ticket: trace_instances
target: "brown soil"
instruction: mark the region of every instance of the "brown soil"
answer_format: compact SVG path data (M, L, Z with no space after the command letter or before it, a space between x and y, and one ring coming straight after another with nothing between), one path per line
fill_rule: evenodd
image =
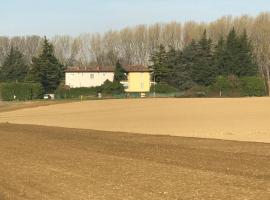
M54 105L35 108L24 109L11 112L0 113L0 122L7 122L19 124L31 124L62 127L89 129L111 131L118 131L135 133L167 135L208 138L245 141L266 142L270 143L270 98L236 98L234 99L141 99L89 101Z
M270 196L270 144L224 141L220 140L200 139L177 137L141 135L122 133L115 133L87 130L71 129L26 125L0 124L0 199L24 200L39 199L50 200L68 199L114 200L123 199L146 200L205 199L269 200Z
M73 101L36 101L18 102L8 102L0 101L0 112L5 112L19 110L21 109L32 108L38 107L51 105L58 104L69 103Z

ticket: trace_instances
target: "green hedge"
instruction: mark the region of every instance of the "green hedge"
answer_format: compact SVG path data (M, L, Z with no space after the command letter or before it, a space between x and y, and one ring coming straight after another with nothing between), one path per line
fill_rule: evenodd
M241 91L243 96L265 96L266 94L266 92L264 82L262 78L258 77L243 77L241 78L240 79L240 83Z
M120 95L120 96L124 96L124 88L122 84L118 82L115 82L105 81L103 85L99 87L83 88L68 88L64 86L60 86L56 91L55 96L57 99L79 99L82 97L87 99L92 98L96 98L98 95L98 93L102 93L102 96L109 96L116 97Z
M239 77L241 78L235 77L224 77L221 76L217 77L216 83L210 87L209 86L209 91L210 95L214 95L218 96L220 91L222 92L222 96L232 97L249 96L265 96L266 94L265 84L262 78L256 76L246 77Z
M94 87L90 88L67 88L61 87L56 90L55 97L58 99L77 99L81 97L81 96L88 97L96 97L98 92L99 88Z
M232 89L232 85L230 81L229 81L227 77L222 76L218 76L216 79L216 81L214 85L213 84L213 88L217 90L217 91L226 92L227 92Z
M100 91L101 93L107 95L105 94L117 95L125 93L124 87L121 83L116 81L112 82L108 80L106 81L105 81L103 85L100 87Z
M24 83L18 82L20 83L1 83L0 86L1 99L5 101L21 100L22 101L37 99L38 99L42 98L44 93L43 89L41 85L36 83Z
M153 92L161 94L172 93L178 92L178 89L175 88L166 83L159 83L155 85L152 85L150 91Z

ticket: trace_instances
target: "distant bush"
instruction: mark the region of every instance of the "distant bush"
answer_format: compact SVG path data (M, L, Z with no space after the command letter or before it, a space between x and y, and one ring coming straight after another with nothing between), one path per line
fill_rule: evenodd
M231 75L232 76L225 77L221 76L217 77L216 82L210 87L209 88L209 95L212 96L218 96L220 91L222 94L222 96L232 97L249 96L262 96L266 95L265 87L264 82L260 77L255 76L247 77L243 77L239 78Z
M107 94L115 95L116 94L121 94L125 93L125 91L124 87L120 82L116 81L112 82L108 80L106 80L103 85L99 88L99 90L101 93L106 95Z
M262 78L253 76L255 77L244 77L240 78L240 83L241 91L243 96L265 96L266 94L266 92L264 82Z
M159 94L173 93L178 92L178 89L175 88L166 83L159 83L155 85L152 85L150 91L152 92L161 93Z
M99 87L83 88L71 88L63 86L61 86L56 90L55 95L57 99L78 99L82 97L80 96L87 97L96 97L98 92L100 89Z
M194 86L188 90L183 93L185 94L181 97L204 97L208 96L209 92L209 88L205 86L201 86L198 85Z
M214 88L218 91L222 91L222 92L226 91L225 92L231 89L232 87L232 86L229 80L228 79L228 78L222 76L218 76L214 85Z
M78 99L82 97L85 98L95 98L99 95L97 94L102 92L103 96L112 95L116 95L123 94L124 92L124 87L121 83L117 82L111 82L107 80L107 81L103 82L105 83L101 86L96 87L92 87L86 88L87 87L81 88L71 88L62 85L57 89L55 94L56 98L61 99Z
M44 93L43 89L41 85L36 83L24 83L18 82L20 83L4 83L0 84L0 91L2 100L6 101L21 100L23 101L36 99L40 99L42 98Z
M222 76L218 76L216 79L215 83L211 86L209 87L210 91L210 93L215 94L219 96L219 95L226 96L230 96L230 93L236 88L234 82L230 79L227 77Z

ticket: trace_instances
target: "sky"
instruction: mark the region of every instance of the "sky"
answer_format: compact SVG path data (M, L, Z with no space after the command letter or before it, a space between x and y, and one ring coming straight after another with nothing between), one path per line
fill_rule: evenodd
M33 35L47 36L62 35L69 35L74 36L85 33L89 33L104 32L113 29L117 30L129 26L134 26L140 24L152 24L158 22L168 22L172 21L183 22L193 20L200 22L207 22L212 21L224 15L231 15L236 16L244 14L248 14L254 16L261 12L269 11L270 7L270 0L0 0L0 36Z

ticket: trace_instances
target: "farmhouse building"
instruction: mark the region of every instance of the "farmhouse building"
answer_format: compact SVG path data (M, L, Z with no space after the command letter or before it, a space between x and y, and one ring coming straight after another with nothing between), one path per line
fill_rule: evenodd
M71 88L92 87L101 86L106 80L113 81L114 77L114 67L71 67L66 70L65 75L65 84ZM127 73L127 81L120 82L124 85L126 92L149 92L151 84L151 74L148 68L144 66L137 65L135 66L123 66Z

